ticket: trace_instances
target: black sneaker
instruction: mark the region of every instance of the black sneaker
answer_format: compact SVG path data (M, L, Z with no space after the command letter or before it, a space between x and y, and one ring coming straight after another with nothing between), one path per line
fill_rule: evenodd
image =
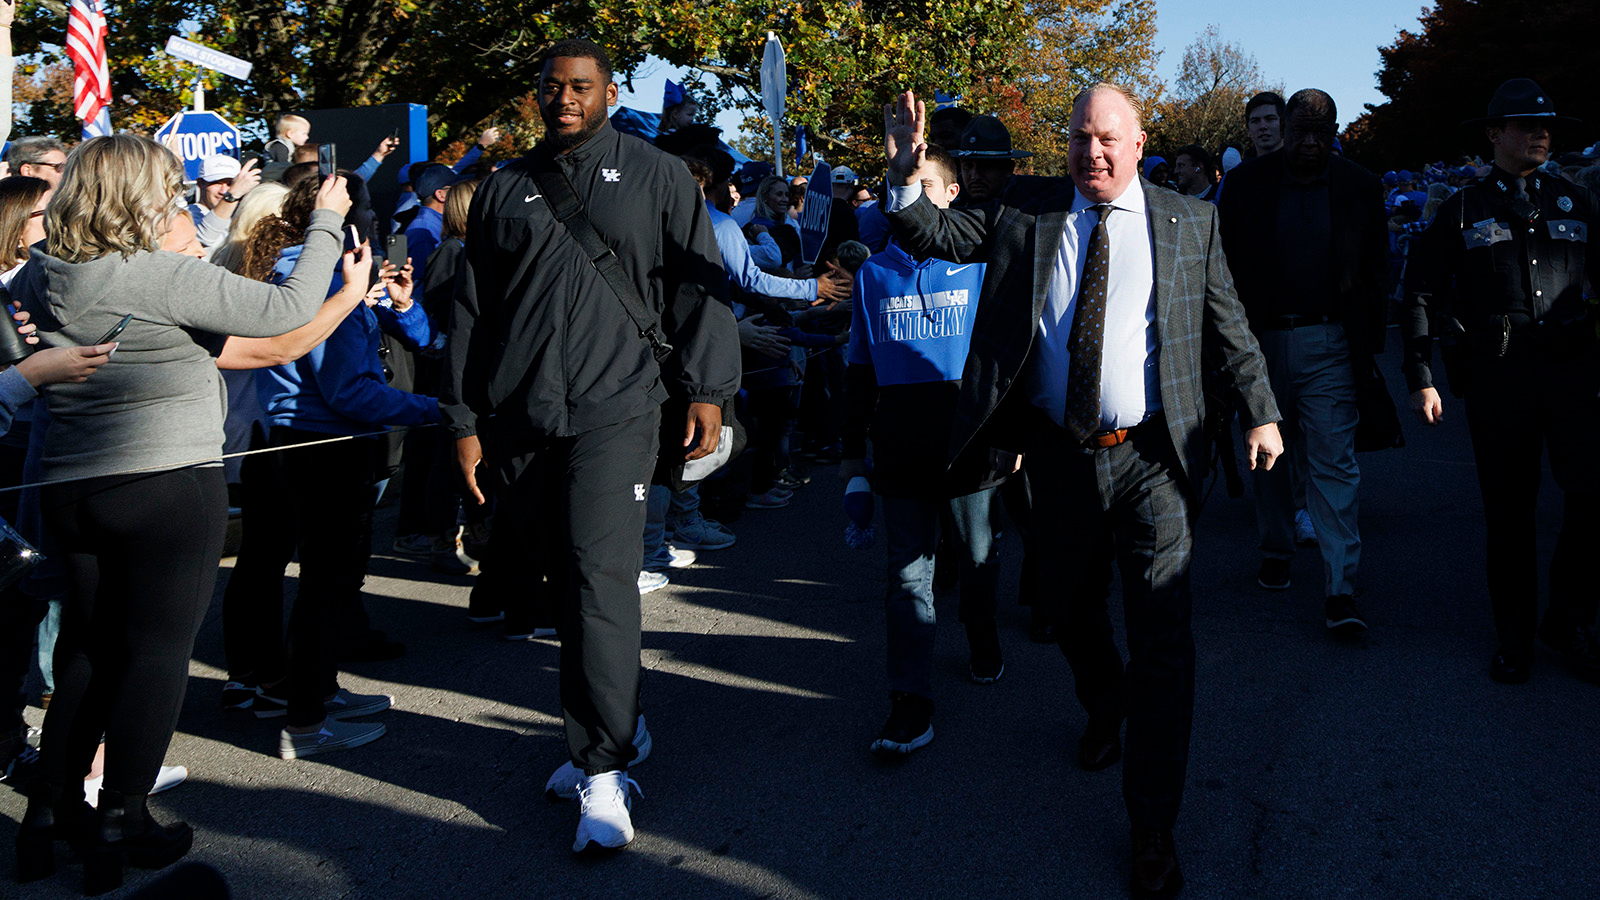
M249 708L258 719L282 718L286 716L288 702L286 697L270 694L266 688L256 687L255 696Z
M1367 625L1350 595L1336 595L1327 598L1325 604L1326 626L1329 630L1339 634L1358 634L1367 630Z
M1286 590L1291 586L1290 571L1290 561L1285 559L1265 558L1262 562L1258 575L1258 584L1262 587L1269 590Z
M966 627L970 653L969 670L972 680L979 684L991 684L997 681L1003 673L1004 668L997 628L992 620L984 623L969 623Z
M929 698L903 692L890 692L891 712L877 739L871 744L870 751L882 755L906 755L931 742L933 735L931 720L933 704Z
M819 448L815 451L814 457L816 464L825 466L839 464L842 460L842 445L836 442Z
M222 710L227 711L231 710L238 711L250 709L257 695L257 686L231 681L227 681L224 686L222 693Z

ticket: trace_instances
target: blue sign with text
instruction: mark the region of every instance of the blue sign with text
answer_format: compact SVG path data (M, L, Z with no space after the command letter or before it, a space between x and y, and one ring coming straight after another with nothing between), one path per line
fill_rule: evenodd
M153 135L158 142L173 148L184 162L186 180L193 181L197 178L202 160L210 156L223 155L239 159L241 146L240 131L215 112L179 112Z

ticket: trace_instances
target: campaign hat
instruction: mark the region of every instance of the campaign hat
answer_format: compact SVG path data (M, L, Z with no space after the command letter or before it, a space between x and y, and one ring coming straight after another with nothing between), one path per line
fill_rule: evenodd
M1534 118L1565 125L1582 124L1577 118L1558 115L1555 111L1553 101L1533 80L1526 78L1512 78L1498 87L1490 99L1485 117L1464 121L1463 126L1486 125L1512 118Z
M1032 157L1034 153L1013 149L1010 133L1003 123L996 117L988 115L977 115L962 130L958 148L949 148L952 157L978 159L1018 159Z

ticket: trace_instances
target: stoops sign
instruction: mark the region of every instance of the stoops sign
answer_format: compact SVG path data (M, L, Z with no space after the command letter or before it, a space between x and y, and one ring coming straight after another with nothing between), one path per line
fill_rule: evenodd
M832 209L833 197L829 166L819 163L814 170L808 182L800 223L802 246L801 258L804 263L814 265L826 239Z
M155 133L155 139L164 145L172 147L183 161L187 180L194 181L198 176L201 160L208 156L223 155L238 159L240 155L240 131L216 113L190 111L177 113Z

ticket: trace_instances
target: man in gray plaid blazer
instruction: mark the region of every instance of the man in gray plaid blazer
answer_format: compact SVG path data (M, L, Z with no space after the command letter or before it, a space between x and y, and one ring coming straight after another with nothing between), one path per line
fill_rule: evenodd
M885 110L890 196L886 211L898 242L914 256L987 265L952 438L951 458L973 441L990 448L995 466L1012 467L1025 452L1034 488L1040 551L1057 560L1056 635L1074 673L1076 694L1089 715L1078 762L1089 770L1105 769L1122 757L1121 724L1128 721L1123 789L1132 827L1131 891L1135 897L1173 897L1183 886L1172 835L1182 794L1192 719L1194 666L1189 568L1197 490L1207 472L1201 356L1222 361L1245 425L1250 466L1270 466L1283 449L1264 361L1232 287L1212 206L1141 181L1137 169L1144 141L1138 100L1123 87L1101 83L1082 92L1073 103L1068 178L1013 178L1002 198L965 209L935 210L912 179L923 151L923 108L909 92ZM1126 666L1114 641L1107 605L1113 563L1120 565L1129 656Z

